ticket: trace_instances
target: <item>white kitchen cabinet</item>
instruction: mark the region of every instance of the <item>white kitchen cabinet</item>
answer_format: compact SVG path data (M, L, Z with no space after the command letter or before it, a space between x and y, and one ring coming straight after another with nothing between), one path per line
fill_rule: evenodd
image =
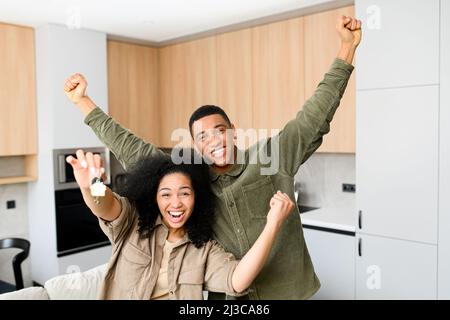
M438 270L439 279L438 286L438 299L450 299L450 223L450 187L450 89L450 1L441 1L441 56L440 89L440 151L439 172L440 176L439 181L439 192L441 196L439 198L439 234L438 245L439 249Z
M357 257L356 258L356 299L436 299L437 295L437 246L409 241L398 240L374 236L361 235L357 235L356 242Z
M356 158L357 210L361 211L361 225L357 232L368 234L422 242L433 244L437 243L438 166L439 86L419 87L357 91L357 147Z
M363 38L357 53L356 66L358 71L356 89L363 89L386 88L404 86L437 84L439 80L439 0L355 0L356 16L363 21Z
M321 288L311 299L355 299L355 259L355 236L311 229L304 227L304 236L314 267L316 273L321 283Z

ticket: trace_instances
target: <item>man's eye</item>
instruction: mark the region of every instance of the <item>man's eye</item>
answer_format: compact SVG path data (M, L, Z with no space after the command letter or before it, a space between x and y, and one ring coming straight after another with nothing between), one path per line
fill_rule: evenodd
M220 128L219 127L218 132L222 134L226 132L226 129L224 128Z

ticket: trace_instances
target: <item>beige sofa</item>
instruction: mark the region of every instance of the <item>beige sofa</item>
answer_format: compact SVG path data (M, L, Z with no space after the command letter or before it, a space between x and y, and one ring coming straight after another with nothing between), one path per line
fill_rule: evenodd
M31 287L8 293L0 294L0 300L95 300L96 298L100 283L103 278L106 271L106 264L105 264L83 272L62 275L52 278L45 282L44 287Z

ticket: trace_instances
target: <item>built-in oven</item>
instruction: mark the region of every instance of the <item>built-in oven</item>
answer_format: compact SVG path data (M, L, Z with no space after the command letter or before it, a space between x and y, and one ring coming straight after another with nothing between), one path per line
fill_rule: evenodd
M98 218L94 215L84 202L81 192L76 182L71 165L65 161L67 156L71 155L75 156L76 150L82 149L86 152L93 152L101 155L104 161L103 165L107 176L105 184L111 187L110 181L109 158L109 151L104 148L80 148L76 149L58 149L53 151L54 171L55 207L57 244L57 256L60 257L104 246L111 244L99 225Z

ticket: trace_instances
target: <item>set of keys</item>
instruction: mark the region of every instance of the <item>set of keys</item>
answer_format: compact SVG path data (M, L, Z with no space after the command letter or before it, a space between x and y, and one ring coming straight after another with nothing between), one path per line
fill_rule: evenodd
M103 180L101 177L97 177L92 180L90 188L91 193L92 197L93 195L94 201L97 205L100 204L100 200L99 199L100 197L104 197L106 192L106 187L103 182Z

